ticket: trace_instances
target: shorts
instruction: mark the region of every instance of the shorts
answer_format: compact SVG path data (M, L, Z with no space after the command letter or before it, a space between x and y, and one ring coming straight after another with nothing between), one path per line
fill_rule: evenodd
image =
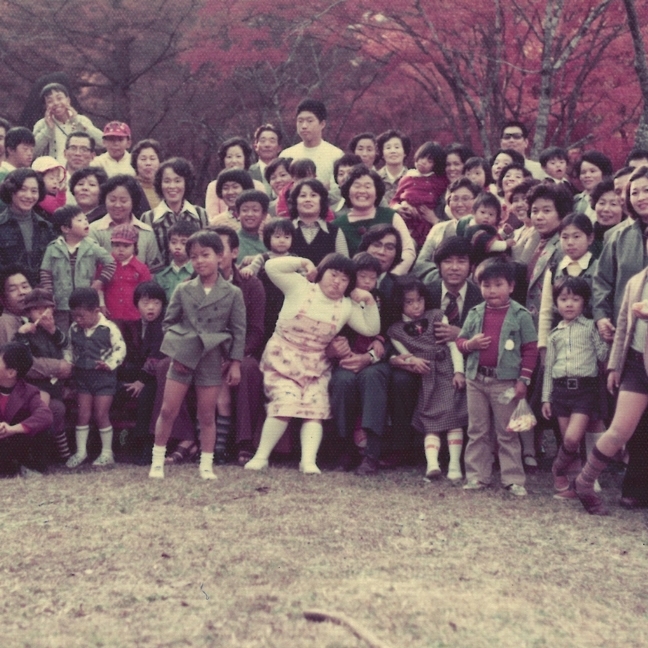
M619 391L625 391L648 395L648 376L646 373L642 354L629 347L621 378Z
M167 373L167 378L186 385L194 384L195 386L202 387L218 386L222 384L222 360L219 347L216 348L203 355L195 369L187 373L182 373L175 370L173 360Z
M568 418L572 413L579 413L588 415L592 419L597 420L599 417L599 408L598 404L599 394L599 381L598 377L586 379L578 379L581 381L586 380L587 384L583 386L579 385L578 389L568 389L566 385L557 384L555 379L551 399L552 415L559 417L564 417Z
M93 396L114 396L117 388L117 376L116 371L106 371L95 369L82 369L75 367L73 374L78 393L87 393Z

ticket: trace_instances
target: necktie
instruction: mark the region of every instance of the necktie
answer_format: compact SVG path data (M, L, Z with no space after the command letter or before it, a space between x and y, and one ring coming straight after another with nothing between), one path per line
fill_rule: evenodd
M448 323L453 326L460 326L460 317L458 305L457 300L457 295L450 292L447 293L448 300L448 304L445 310L445 314L448 320Z

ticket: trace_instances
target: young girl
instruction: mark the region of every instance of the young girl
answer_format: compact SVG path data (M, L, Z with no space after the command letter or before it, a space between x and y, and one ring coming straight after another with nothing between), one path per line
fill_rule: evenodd
M175 420L191 383L195 385L197 400L197 416L201 437L200 478L216 480L213 470L213 454L216 434L215 417L216 404L223 374L228 386L236 386L240 380L240 363L244 353L246 322L245 307L241 291L219 275L219 266L224 250L223 242L217 232L199 231L187 240L187 252L197 277L178 286L174 292L163 323L165 334L160 351L172 359L165 387L162 408L155 427L155 442L149 478L164 478L164 462L166 447Z
M32 169L42 174L46 195L38 204L41 211L40 214L47 219L51 217L55 210L66 205L66 170L57 160L49 156L43 156L36 159L32 165Z
M463 429L468 423L467 403L464 389L465 383L463 358L455 343L437 344L434 328L436 322L448 323L448 319L440 309L431 309L428 291L420 280L407 276L398 280L392 292L393 307L402 313L402 321L394 324L388 329L388 336L401 356L405 355L415 372L422 375L422 383L412 424L414 428L424 435L425 452L427 463L426 480L437 479L441 474L438 462L441 432L446 432L450 457L448 477L452 482L459 482L462 478L460 459L463 442Z
M562 320L549 336L542 392L542 414L547 420L556 415L563 440L552 467L556 499L572 499L577 496L569 487L570 482L569 473L580 467L580 445L591 419L597 419L599 394L598 363L607 360L608 346L601 338L592 319L584 318L584 311L591 297L591 287L584 278L567 275L559 278L553 287L553 300Z
M464 166L464 173L463 175L483 189L494 183L489 164L487 160L481 157L471 157L466 162Z
M353 262L342 255L333 253L326 256L316 269L309 259L294 257L276 258L267 262L266 269L270 278L285 293L285 300L273 336L266 346L260 365L264 376L264 390L269 401L266 419L256 454L244 467L248 470L260 470L267 467L270 454L285 431L291 418L302 418L301 439L302 452L300 470L306 474L320 474L316 459L322 436L322 420L331 417L328 389L331 373L331 363L326 353L327 346L346 323L363 335L374 336L380 332L380 319L376 303L371 293L355 288L355 274ZM299 274L299 270L305 270L309 277L314 277L314 284Z

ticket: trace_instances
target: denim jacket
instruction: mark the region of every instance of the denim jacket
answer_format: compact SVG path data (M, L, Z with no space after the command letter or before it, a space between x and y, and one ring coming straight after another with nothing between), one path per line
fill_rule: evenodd
M498 352L498 361L496 369L496 377L500 380L516 380L520 377L521 361L521 345L537 341L537 333L530 312L517 302L511 300L509 309L505 317L500 334ZM459 336L468 340L475 335L482 332L486 303L481 303L470 310ZM466 356L466 378L475 380L479 361L479 351L473 351ZM512 345L508 342L512 340Z

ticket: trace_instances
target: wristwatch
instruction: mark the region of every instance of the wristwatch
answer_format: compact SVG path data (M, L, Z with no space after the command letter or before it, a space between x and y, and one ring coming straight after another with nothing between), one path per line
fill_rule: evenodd
M524 383L527 387L530 385L531 379L530 379L526 377L519 377L518 380Z
M373 348L367 352L370 356L372 365L377 363L381 360L377 356Z

